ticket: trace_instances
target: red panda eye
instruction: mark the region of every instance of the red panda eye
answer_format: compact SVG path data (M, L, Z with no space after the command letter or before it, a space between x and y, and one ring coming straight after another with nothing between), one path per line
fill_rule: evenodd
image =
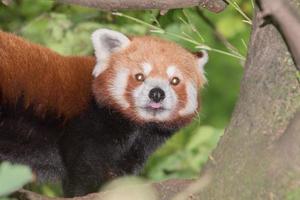
M178 85L180 83L180 79L177 77L173 77L170 82L172 85Z
M145 79L144 75L141 73L139 73L135 75L136 80L139 81L144 81Z

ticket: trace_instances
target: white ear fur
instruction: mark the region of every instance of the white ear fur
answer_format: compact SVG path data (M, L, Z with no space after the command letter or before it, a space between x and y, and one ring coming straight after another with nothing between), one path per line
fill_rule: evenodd
M94 32L93 31L92 37L91 37L95 52L95 54L97 61L96 65L94 68L93 72L93 76L96 77L102 73L107 67L107 63L110 55L115 52L119 51L125 48L130 44L130 40L123 34L119 32L107 29L99 29Z
M203 50L201 50L202 56L198 58L198 68L201 75L204 81L206 82L205 72L204 67L205 65L208 61L208 55L207 51Z

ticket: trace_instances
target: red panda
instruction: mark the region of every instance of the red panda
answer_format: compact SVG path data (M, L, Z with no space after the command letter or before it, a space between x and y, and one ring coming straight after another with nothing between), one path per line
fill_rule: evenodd
M114 177L129 174L137 174L150 154L177 130L191 121L199 109L198 92L206 81L203 68L209 58L204 50L196 56L178 45L169 41L150 36L134 37L130 39L121 33L106 29L99 29L92 34L92 41L95 52L95 57L62 56L44 47L26 41L14 35L0 31L0 160L8 160L15 163L29 164L40 180L49 179L62 180L63 189L66 196L78 196L97 191L102 184Z

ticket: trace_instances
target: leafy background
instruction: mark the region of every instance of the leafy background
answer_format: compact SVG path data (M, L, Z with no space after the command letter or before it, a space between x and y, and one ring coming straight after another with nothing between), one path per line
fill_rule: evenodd
M251 18L253 8L251 1L243 0L233 1L224 12L217 14L197 8L171 10L162 17L157 10L149 11L128 11L123 13L127 16L132 17L136 20L93 9L60 4L49 0L16 0L11 6L0 5L0 29L20 35L34 42L39 43L65 55L93 55L90 37L91 33L98 28L104 27L118 30L128 35L137 35L154 34L174 41L193 51L197 50L194 43L189 42L186 38L190 38L201 45L221 51L230 52L220 40L216 37L215 32L219 32L223 38L234 46L241 57L245 57L250 33L250 25L245 20L244 13ZM237 98L243 71L243 59L238 59L231 53L227 55L213 51L209 52L210 60L206 67L208 83L202 91L202 108L198 118L191 124L182 130L171 139L150 158L145 167L142 176L150 180L160 180L170 178L193 178L198 175L203 165L208 159L212 159L211 152L216 146L229 120ZM61 195L59 184L41 184L31 183L26 187L49 196ZM186 39L172 36L172 33L182 36ZM152 33L155 25L160 31ZM211 22L210 26L203 17ZM11 182L17 181L10 179Z

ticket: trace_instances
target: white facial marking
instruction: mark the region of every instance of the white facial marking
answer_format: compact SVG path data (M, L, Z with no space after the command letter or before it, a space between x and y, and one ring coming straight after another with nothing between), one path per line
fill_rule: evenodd
M129 70L125 68L122 68L117 72L112 84L109 89L114 99L123 109L127 109L129 107L129 103L127 101L125 97L126 90L128 82Z
M142 65L143 71L146 76L149 75L152 70L152 67L150 63L143 63Z
M197 110L198 104L198 95L197 90L193 85L191 82L187 82L186 86L187 98L187 103L185 107L181 110L179 111L179 115L183 116L188 115L193 113Z
M99 29L92 33L92 42L94 47L96 59L97 59L97 62L92 73L94 77L96 77L104 71L107 67L107 63L112 53L119 51L127 47L130 43L130 41L126 36L119 32L107 29Z
M166 69L168 70L166 71L168 76L171 77L175 75L176 71L177 71L175 66L170 66Z
M139 86L133 91L133 97L135 105L137 108L137 112L139 116L146 120L156 120L161 121L169 119L172 115L173 112L176 107L178 100L177 101L177 96L175 92L171 86L170 86L168 81L163 79L157 78L148 78ZM147 109L147 108L151 102L149 95L150 90L157 87L158 87L164 91L165 93L165 99L161 102L161 108L163 108L163 110L158 111L152 110Z

